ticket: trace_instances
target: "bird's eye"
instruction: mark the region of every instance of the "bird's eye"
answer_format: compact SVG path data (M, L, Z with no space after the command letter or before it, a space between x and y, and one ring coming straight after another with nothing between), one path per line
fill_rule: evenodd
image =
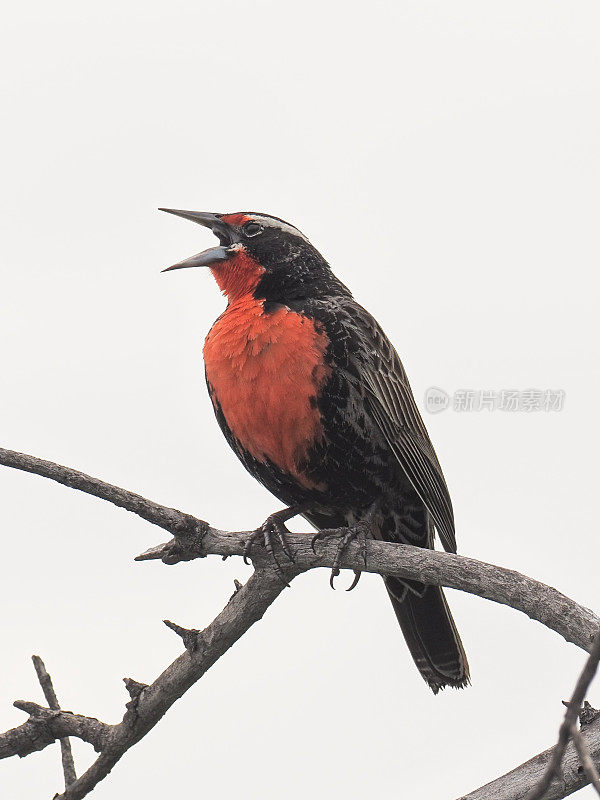
M259 235L263 230L262 226L258 223L254 222L246 222L243 226L242 230L247 237L253 237Z

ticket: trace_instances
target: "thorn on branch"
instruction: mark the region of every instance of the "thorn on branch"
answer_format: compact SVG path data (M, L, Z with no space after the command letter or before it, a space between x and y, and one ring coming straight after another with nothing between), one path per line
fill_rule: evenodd
M28 714L30 723L34 726L35 732L30 736L30 740L27 745L15 750L21 759L31 753L42 749L46 746L56 741L56 737L52 734L49 724L61 713L59 712L44 708L35 703L16 700L13 704L14 707Z
M187 629L169 620L163 620L164 624L178 635L182 640L187 651L191 653L195 652L198 647L201 632L196 629Z
M239 592L243 585L237 578L234 578L234 591L230 598L230 600Z
M600 716L600 710L596 709L586 700L578 711L578 716L581 729L590 724ZM561 704L567 708L570 708L570 702L563 700Z
M187 515L188 522L173 531L176 536L170 541L148 549L139 555L135 557L134 561L161 560L167 565L171 565L204 557L208 554L203 549L204 539L211 527L206 522Z
M124 705L133 716L134 719L137 719L137 708L141 694L148 685L144 683L136 681L130 678L124 678L123 680L126 688L130 696L130 700Z
M45 708L34 702L17 700L13 702L13 707L14 707L28 714L34 720L43 720L45 721L51 718L58 716L58 713L51 709Z
M158 560L162 559L163 552L168 543L164 543L159 545L152 547L148 549L134 558L135 561Z
M148 684L136 681L133 679L127 677L123 679L126 689L130 696L131 700L137 699L142 692L148 687Z
M582 728L588 725L600 716L600 710L596 709L586 700L584 703L582 708L579 713L579 718L580 724Z

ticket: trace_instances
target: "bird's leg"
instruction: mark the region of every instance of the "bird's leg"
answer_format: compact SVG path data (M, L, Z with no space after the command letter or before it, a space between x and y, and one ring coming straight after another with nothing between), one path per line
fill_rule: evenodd
M267 552L273 560L277 573L284 581L288 585L283 576L283 570L277 558L274 547L274 538L276 538L282 550L290 562L294 563L295 557L286 537L289 532L284 523L306 509L305 505L294 505L271 514L257 530L253 532L246 542L243 557L246 564L252 548L257 539L261 539Z
M359 551L365 566L367 565L367 553L366 544L371 528L370 521L372 514L369 515L344 531L337 530L322 530L313 536L311 542L312 551L316 553L315 546L317 541L332 537L338 537L340 538L330 576L330 587L334 589L334 580L340 573L340 569L341 561L345 551L350 543L356 539L359 544ZM347 591L354 589L360 579L361 571L354 569L354 578Z

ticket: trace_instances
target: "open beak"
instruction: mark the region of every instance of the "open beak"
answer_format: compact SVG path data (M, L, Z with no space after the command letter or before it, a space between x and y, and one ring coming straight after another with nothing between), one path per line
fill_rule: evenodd
M210 229L219 238L220 246L210 248L189 258L179 262L161 271L164 272L177 269L196 267L207 267L228 260L232 254L228 248L234 243L230 227L221 220L221 215L212 213L160 208L159 210L190 220Z

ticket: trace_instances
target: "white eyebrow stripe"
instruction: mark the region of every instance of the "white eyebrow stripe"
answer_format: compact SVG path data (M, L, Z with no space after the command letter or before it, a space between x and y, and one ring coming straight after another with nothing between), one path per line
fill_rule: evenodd
M266 227L276 228L282 231L300 238L306 242L310 243L306 236L303 233L293 226L289 224L273 218L259 215L248 215L248 218L261 224Z

